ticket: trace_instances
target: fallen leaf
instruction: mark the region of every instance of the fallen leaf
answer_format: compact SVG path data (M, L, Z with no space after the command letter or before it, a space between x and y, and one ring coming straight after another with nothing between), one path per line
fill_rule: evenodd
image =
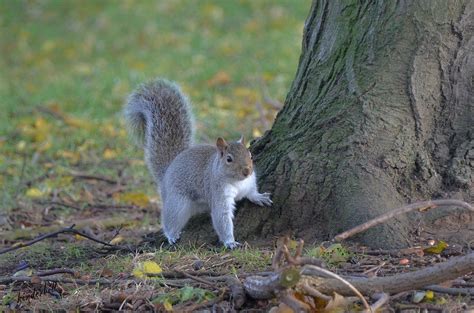
M346 308L353 302L335 292L333 297L326 306L323 312L340 313L347 312Z
M434 292L430 290L428 290L427 292L426 290L425 299L426 300L433 300L434 298Z
M80 154L77 152L61 150L56 153L56 156L64 158L69 160L71 163L76 164L78 163L81 158Z
M207 85L210 87L229 84L231 82L231 78L229 74L227 72L223 71L218 71L213 77L207 81Z
M113 272L111 269L107 268L103 268L100 274L100 277L112 277L114 273Z
M31 283L34 284L40 284L42 282L40 277L36 275L33 275L31 278Z
M128 193L115 193L113 196L114 201L123 202L141 207L145 207L150 204L149 203L149 198L146 194L138 192L132 192Z
M144 273L149 274L158 274L162 272L162 270L161 268L156 262L152 261L145 261L143 264L143 269Z
M443 252L448 246L449 245L445 242L441 240L438 243L430 247L429 247L422 250L426 253L435 254L439 254Z
M75 240L79 241L84 240L86 240L86 238L78 234L75 234L74 236Z
M109 243L113 245L114 245L118 244L124 240L124 237L120 235L117 236L111 240L110 241Z
M33 199L38 198L44 197L47 193L46 191L43 191L37 188L31 188L26 191L26 196Z
M173 311L173 307L171 303L168 299L165 299L164 303L163 301L163 305L165 309L165 310L169 312L169 311Z
M117 157L117 152L114 150L107 148L106 148L103 153L103 155L104 159L108 160L113 159Z
M132 274L137 278L142 278L140 279L146 278L151 274L158 274L162 272L161 268L156 262L152 261L146 261L142 263L138 263L134 269L133 268Z

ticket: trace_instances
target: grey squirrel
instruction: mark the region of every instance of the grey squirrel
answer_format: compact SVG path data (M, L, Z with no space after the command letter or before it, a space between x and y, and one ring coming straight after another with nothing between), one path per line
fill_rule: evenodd
M176 83L163 79L157 79L140 86L130 95L124 109L124 114L130 132L144 148L145 160L150 172L161 191L162 206L161 221L164 233L171 245L175 244L180 237L181 232L191 216L203 212L210 212L214 228L221 242L228 248L232 249L240 245L234 238L233 220L236 201L245 198L260 206L272 204L269 193L259 193L256 184L256 176L250 152L246 147L243 136L237 141L227 143L223 138L218 138L215 145L193 143L194 125L189 101Z

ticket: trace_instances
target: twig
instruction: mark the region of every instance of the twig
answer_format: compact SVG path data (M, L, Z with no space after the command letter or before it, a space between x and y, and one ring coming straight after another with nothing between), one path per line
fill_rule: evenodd
M280 301L287 305L288 306L295 312L309 312L311 308L310 307L309 305L299 300L294 296L292 291L288 290L285 290L280 293Z
M24 184L25 185L28 187L29 187L34 183L40 181L49 177L49 173L45 173L29 180L25 181Z
M41 281L56 282L66 284L72 283L70 284L85 285L93 285L97 284L108 285L112 284L113 282L109 280L101 279L86 280L80 279L68 279L48 277L46 278L41 278L40 277ZM20 277L14 277L0 278L0 284L9 284L13 282L31 282L31 277L24 277L18 276Z
M75 226L75 224L69 227L61 229L57 231L45 234L25 243L19 243L13 246L0 250L0 255L9 252L25 247L30 246L45 239L55 237L59 234L64 233L70 233L75 234L81 236L90 240L104 245L114 249L115 250L121 250L132 251L132 248L116 245L114 245L101 240L86 234L80 231L73 229Z
M73 204L69 204L64 202L58 201L37 201L38 204L45 205L54 205L71 208L77 210L82 210L82 208Z
M60 269L55 269L47 271L38 272L34 275L41 277L49 276L59 274L69 274L76 277L77 273L71 269L62 268Z
M378 293L372 296L377 301L371 305L371 308L373 312L375 312L383 306L390 300L390 296L386 293Z
M309 269L314 272L318 272L324 274L337 280L348 288L355 294L359 297L367 311L372 313L373 311L366 300L362 294L355 286L345 279L340 276L325 269L314 265L307 265L306 264L305 269ZM304 273L304 268L303 271Z
M88 174L75 172L73 171L68 172L75 178L80 179L91 180L95 180L102 181L106 182L110 184L115 184L119 183L115 180L114 179L103 176Z
M360 251L355 251L353 252L357 253L374 256L384 255L385 256L387 255L395 257L400 257L406 255L410 255L414 254L423 256L422 255L424 254L423 249L422 247L409 247L411 248L382 250L382 249L370 251L358 250Z
M435 285L431 285L423 288L425 290L429 290L434 291L439 293L443 293L457 296L458 295L474 296L474 288L451 288L443 287Z
M216 288L216 285L213 283L209 281L199 277L194 276L183 271L184 272L181 272L183 275L191 279L204 284L214 288Z
M438 207L449 206L455 206L465 208L469 210L474 212L474 207L464 201L451 199L447 199L443 200L434 200L418 202L399 208L390 211L378 217L368 221L366 223L359 225L334 237L336 241L341 241L346 239L354 235L367 230L388 220L399 215L404 214L416 210L424 211L430 209Z
M308 284L304 283L303 283L301 287L304 292L310 296L320 298L326 301L329 301L333 298L329 296L328 296L309 286Z
M207 276L218 277L223 276L227 277L227 274L219 273L220 272L204 271L189 271L185 273L195 276ZM166 271L159 274L164 278L168 278L170 279L177 278L182 278L186 277L183 273L183 271Z

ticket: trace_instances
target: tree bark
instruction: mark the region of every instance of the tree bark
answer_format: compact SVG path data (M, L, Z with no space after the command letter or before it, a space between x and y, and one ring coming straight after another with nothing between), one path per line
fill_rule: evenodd
M326 240L340 232L409 202L451 196L472 202L474 170L474 1L418 0L392 1L380 0L366 1L320 0L314 1L305 24L299 67L283 108L279 113L271 130L252 145L261 190L272 192L274 204L272 208L262 208L246 203L236 215L237 239L268 238L273 235L288 234L307 239ZM357 238L364 243L376 247L398 247L408 244L413 224L419 218L414 214L372 229ZM461 215L470 221L472 227L473 215Z

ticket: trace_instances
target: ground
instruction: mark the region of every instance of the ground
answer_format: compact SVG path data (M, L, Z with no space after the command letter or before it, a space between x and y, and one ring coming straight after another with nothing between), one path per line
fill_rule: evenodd
M248 273L270 270L276 243L268 242L258 246L246 244L241 250L227 251L214 242L196 246L182 245L174 249L161 245L159 217L160 201L143 161L143 153L127 138L120 112L127 94L139 83L156 76L177 80L193 100L199 141L213 141L215 137L238 138L241 133L249 137L258 136L269 128L288 91L297 65L304 19L309 9L310 1L247 1L223 2L218 0L192 3L185 1L135 2L131 1L71 2L43 1L5 1L0 3L0 23L7 31L2 33L0 68L0 94L2 109L0 117L0 185L2 192L0 207L0 249L24 244L35 237L75 225L74 229L108 243L129 247L129 250L111 251L107 247L76 234L62 234L0 255L0 309L101 309L138 308L148 304L160 310L173 308L177 310L201 303L225 305L227 298L220 298L224 287L196 282L163 282L164 276L158 279L143 279L137 271L145 264L157 264L166 274L189 272L199 275L233 274L241 278ZM304 254L324 258L335 272L358 273L375 269L379 275L387 275L442 261L450 255L429 254L410 258L382 255L372 256L356 246L309 243ZM88 282L101 279L112 281L110 285L99 284L83 285L64 282L8 283L3 279L42 274L61 268L65 273L45 277L68 279L71 274L77 279ZM420 306L459 307L470 299L437 295L423 299ZM248 301L244 307L265 310L278 304L274 301ZM411 295L400 295L399 300L411 303ZM472 285L473 280L467 276L463 283Z

